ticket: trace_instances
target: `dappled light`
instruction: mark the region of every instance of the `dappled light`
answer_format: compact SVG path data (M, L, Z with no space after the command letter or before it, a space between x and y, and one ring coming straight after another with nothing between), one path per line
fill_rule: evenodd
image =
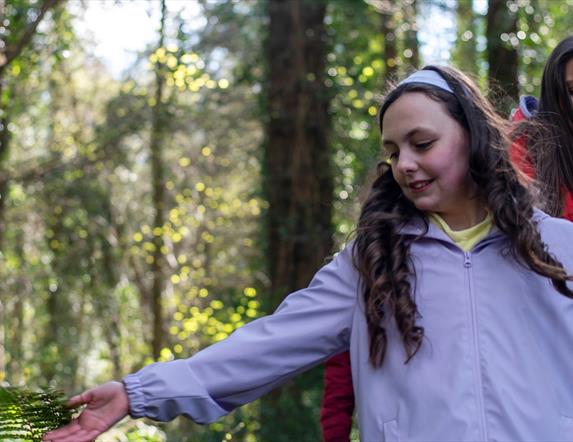
M269 13L270 2L198 1L193 21L175 2L140 2L156 25L154 40L142 45L119 76L94 54L93 43L77 30L92 2L12 0L2 4L0 35L0 306L0 380L8 385L59 389L70 395L111 377L117 380L149 363L187 357L209 345L225 339L243 325L273 311L289 292L297 289L352 236L366 187L382 154L377 116L382 97L397 77L428 63L452 63L474 77L507 116L521 94L538 95L545 57L573 27L573 0L489 1L460 0L456 2L410 0L316 1L316 10L293 41L286 40L288 26ZM278 415L270 417L258 402L244 407L215 424L202 427L182 419L168 424L124 420L105 440L156 441L262 441L279 423L299 433L277 435L273 442L319 440L318 417L322 387L319 372L291 389L293 396L273 397ZM271 52L282 44L303 45L298 52ZM444 20L450 26L438 32L432 21ZM427 34L437 34L440 45L424 40Z

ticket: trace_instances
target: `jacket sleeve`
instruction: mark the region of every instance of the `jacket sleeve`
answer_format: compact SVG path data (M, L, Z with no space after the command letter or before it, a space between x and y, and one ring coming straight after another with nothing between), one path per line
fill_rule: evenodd
M570 221L573 221L573 194L567 190L565 188L564 191L565 194L564 199L564 205L563 212L562 216Z
M513 141L509 149L509 155L511 163L515 166L516 170L523 176L525 181L535 178L535 167L528 150L526 137L523 135ZM512 114L512 122L519 122L527 118L524 114L523 110L520 105Z
M225 340L208 347L188 359L148 365L138 372L127 376L123 380L129 399L131 417L146 417L160 421L167 421L183 414L198 423L210 423L239 406L254 400L285 382L289 379L334 355L348 349L353 313L357 303L358 275L352 264L352 253L350 245L315 275L308 288L297 291L287 297L272 315L258 319L238 329Z
M509 152L510 160L511 162L520 173L524 174L527 181L535 177L535 168L529 154L527 150L525 137L520 137L520 138L512 142Z
M324 378L324 390L323 401L320 414L320 420L323 438L324 442L348 442L350 439L350 434L352 427L352 418L354 410L354 397L352 381L352 376L349 352L344 352L333 357L326 362Z

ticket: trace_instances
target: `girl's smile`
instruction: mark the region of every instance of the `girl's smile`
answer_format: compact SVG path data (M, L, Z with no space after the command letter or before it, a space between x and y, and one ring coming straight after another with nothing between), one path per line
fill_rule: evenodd
M423 192L428 189L428 187L432 184L434 180L430 180L420 180L409 183L408 184L412 192L416 193L420 193Z

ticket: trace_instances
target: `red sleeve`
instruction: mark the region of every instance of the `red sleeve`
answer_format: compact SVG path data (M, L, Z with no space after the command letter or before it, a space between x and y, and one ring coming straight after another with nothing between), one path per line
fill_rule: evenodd
M519 172L522 172L528 179L535 178L535 169L527 148L527 141L524 136L515 140L511 145L509 151L509 156L511 162ZM515 122L524 120L525 118L520 108L518 107L511 120Z
M527 148L527 141L525 137L521 137L513 142L509 150L510 159L513 165L529 179L535 178L535 169ZM565 189L564 190L564 203L562 217L571 221L573 221L573 194ZM512 117L512 121L516 122L526 119L520 108L517 108Z
M529 155L528 151L527 151L525 139L523 137L516 140L511 144L509 152L510 161L515 167L519 171L526 175L526 177L530 179L535 177L535 169Z
M567 219L571 221L573 221L573 194L565 189L564 207L562 216Z
M324 442L348 442L350 439L350 434L352 426L352 419L354 408L354 396L349 352L345 352L331 358L326 363L324 375L324 392L320 415L320 420L323 438Z

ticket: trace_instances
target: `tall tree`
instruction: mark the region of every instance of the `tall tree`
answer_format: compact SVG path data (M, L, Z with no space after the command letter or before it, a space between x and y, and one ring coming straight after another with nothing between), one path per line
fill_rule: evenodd
M332 179L328 138L330 119L328 113L329 95L323 84L326 53L324 24L325 6L322 2L299 0L289 2L270 0L269 5L270 24L269 47L269 79L268 102L270 110L266 148L266 173L265 186L269 202L269 240L271 291L274 297L270 305L275 308L282 300L285 293L306 286L331 250L332 244L331 208L332 194Z
M405 31L404 40L404 49L403 53L406 60L406 69L418 69L420 66L419 43L418 38L418 0L406 0L404 7L405 22L409 25Z
M4 26L4 31L0 33L0 40L3 44L0 45L0 80L4 74L6 69L26 48L31 42L41 21L43 20L47 12L57 4L59 0L44 0L34 14L29 9L30 2L22 2L16 1L7 5L4 1L0 2L0 18Z
M290 1L270 0L268 4L269 23L268 52L268 99L269 113L265 154L265 190L269 201L268 220L268 250L271 293L266 306L268 310L274 309L282 300L285 294L306 286L332 249L332 219L333 181L330 162L329 129L329 94L325 87L326 35L324 22L326 6L324 2L297 0ZM316 440L318 416L303 405L305 379L298 379L284 389L276 391L264 399L267 405L262 407L262 421L261 435L264 440ZM288 415L292 416L292 420L281 418Z
M459 0L456 4L456 41L453 55L453 59L456 65L466 72L477 74L478 70L477 34L476 20L475 13L473 9L474 0Z
M153 323L152 346L153 358L158 359L165 340L164 333L162 296L164 288L165 266L164 234L165 214L165 185L162 147L165 131L165 110L163 104L163 90L165 82L165 64L158 60L155 65L155 94L153 99L150 148L152 185L152 199L154 211L153 230L153 259L151 263L152 282L151 293L151 300ZM161 0L161 18L159 34L158 50L163 50L165 43L165 25L167 13L165 0Z
M0 4L0 19L3 24L3 30L0 34L0 172L3 168L3 164L8 156L8 148L10 137L9 131L10 113L8 109L7 96L4 92L6 70L22 53L31 43L40 23L44 18L47 12L57 4L58 0L44 0L38 8L29 7L27 3L6 5L2 0ZM0 184L0 251L1 249L5 229L4 222L4 214L6 197L8 189L8 181L4 180Z
M383 55L385 67L384 76L384 84L391 80L395 79L397 75L399 58L398 55L396 30L395 7L390 1L383 0L375 3L375 6L380 13L380 32L383 39Z
M518 99L519 90L518 75L518 57L517 48L518 44L517 31L517 7L515 3L504 0L489 0L487 16L487 43L489 74L490 89L503 91L504 95L497 103L502 111L508 112Z
M0 0L0 21L2 25L0 36L0 175L4 175L6 163L9 157L9 147L11 136L9 127L12 116L9 91L6 91L7 77L7 68L30 46L37 31L38 26L49 10L57 4L58 0L44 0L38 7L32 6L27 2L14 1L8 4ZM0 181L0 265L3 265L1 261L6 229L6 205L9 189L9 181L5 179ZM5 298L4 293L0 291L0 375L4 375L5 367L5 357L4 353L5 345Z

